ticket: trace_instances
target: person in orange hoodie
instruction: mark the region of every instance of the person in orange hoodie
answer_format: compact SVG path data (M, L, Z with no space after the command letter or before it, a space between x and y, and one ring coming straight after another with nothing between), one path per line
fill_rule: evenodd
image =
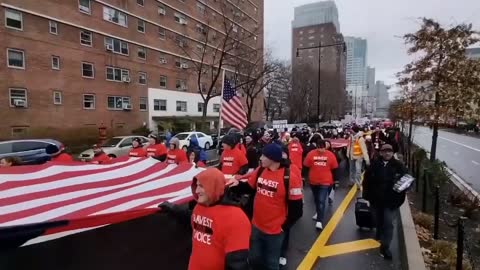
M291 162L295 165L301 170L302 168L303 148L296 134L297 133L294 133L290 143L288 145L288 149L289 155Z
M309 182L313 193L316 209L316 215L312 218L316 219L316 228L320 230L324 229L322 224L324 217L326 202L331 187L334 183L333 172L338 166L338 164L335 155L330 151L326 149L326 142L319 138L316 143L317 149L310 151L305 159L304 164L305 167L309 168Z
M93 147L94 156L90 163L97 164L106 164L110 163L111 159L103 150L100 145L94 144Z
M243 154L241 150L237 147L237 141L234 135L225 135L222 139L222 143L223 151L220 160L219 168L224 174L229 175L242 175L248 172L248 161L245 154Z
M65 152L65 148L64 145L60 145L60 147L58 147L55 145L49 144L46 149L46 153L50 154L51 156L51 161L56 162L72 162L74 161L71 155L70 155Z
M170 148L167 153L167 158L166 160L167 164L177 164L189 162L188 161L187 155L185 151L179 148L180 144L180 142L178 138L172 138L169 143Z
M153 134L148 135L149 140L149 144L147 148L146 147L147 155L147 156L152 157L162 162L166 160L167 154L168 151L166 146Z
M143 147L142 142L140 138L134 138L132 142L132 150L130 150L129 155L129 156L134 157L145 157L147 156L147 152Z
M193 209L190 220L191 227L193 231L192 238L192 249L188 269L191 270L246 270L250 269L248 263L248 255L251 230L251 225L248 219L238 205L225 195L225 177L223 173L217 169L213 168L209 168L196 175L192 182L192 192L197 204ZM180 210L180 207L168 202L164 202L159 207L163 210L179 218L188 216L189 212Z

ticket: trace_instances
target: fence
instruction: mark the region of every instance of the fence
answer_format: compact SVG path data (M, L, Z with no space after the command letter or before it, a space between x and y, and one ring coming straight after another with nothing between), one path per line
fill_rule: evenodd
M469 197L460 192L452 193L455 187L450 180L451 176L445 164L438 161L431 162L428 158L428 154L424 150L413 144L408 144L408 139L404 137L404 143L401 147L404 162L409 170L416 180L412 191L414 199L414 203L422 213L433 215L431 230L433 243L440 239L440 233L447 237L446 238L456 242L456 258L453 266L458 270L465 269L480 269L475 266L475 261L478 261L478 251L471 248L473 244L480 241L480 239L471 239L469 234L469 241L465 241L466 230L475 226L476 222L470 219L473 212L479 205L477 200L471 201ZM455 213L455 208L462 208L464 212ZM468 258L468 263L464 262L464 258ZM447 212L454 212L453 214Z

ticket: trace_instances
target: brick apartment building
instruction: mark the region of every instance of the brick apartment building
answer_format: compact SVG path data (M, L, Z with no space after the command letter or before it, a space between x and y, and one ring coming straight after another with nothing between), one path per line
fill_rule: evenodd
M198 88L197 77L191 69L198 62L191 52L205 48L215 50L227 33L222 28L228 18L235 32L249 33L251 38L242 40L242 46L257 48L263 46L263 0L48 0L1 0L0 6L0 49L6 57L0 57L0 139L27 135L34 137L38 129L95 129L103 124L115 134L129 134L133 129L146 125L156 130L161 122L183 117L198 121L201 115L201 99ZM211 99L207 109L209 119L217 119L220 97ZM254 119L261 119L263 112L263 103L261 99L254 111ZM202 38L208 30L213 38L202 43ZM221 80L215 84L221 89ZM222 66L226 71L230 70L228 66ZM236 22L235 17L243 18Z
M343 35L337 32L334 23L322 23L324 24L311 25L292 29L292 60L294 89L300 88L301 84L305 83L305 78L299 78L299 76L305 76L300 72L295 72L305 66L309 66L311 72L308 76L311 81L311 86L313 93L313 100L312 105L308 113L310 115L316 115L317 111L318 76L320 67L320 106L320 113L327 119L343 116L345 108L346 92L346 57L343 46L337 46L327 47L316 49L299 50L297 56L297 48L303 48L314 47L319 45L326 46L333 44L342 44L344 41ZM321 56L321 61L318 60Z

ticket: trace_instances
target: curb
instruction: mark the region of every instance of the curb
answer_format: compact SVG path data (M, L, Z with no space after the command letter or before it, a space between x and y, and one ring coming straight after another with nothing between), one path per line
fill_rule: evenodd
M400 219L402 226L399 227L400 246L400 250L405 264L403 264L403 269L408 270L426 270L426 268L420 245L415 227L409 204L408 197L404 204L400 208Z

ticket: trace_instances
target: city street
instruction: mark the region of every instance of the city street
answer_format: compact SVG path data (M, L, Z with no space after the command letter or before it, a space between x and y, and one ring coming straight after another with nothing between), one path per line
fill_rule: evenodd
M451 169L476 190L480 191L480 139L463 135L448 132L440 130L439 134L437 150L437 158L445 162L448 166ZM413 141L420 146L429 152L431 148L432 134L432 130L427 127L414 126Z

